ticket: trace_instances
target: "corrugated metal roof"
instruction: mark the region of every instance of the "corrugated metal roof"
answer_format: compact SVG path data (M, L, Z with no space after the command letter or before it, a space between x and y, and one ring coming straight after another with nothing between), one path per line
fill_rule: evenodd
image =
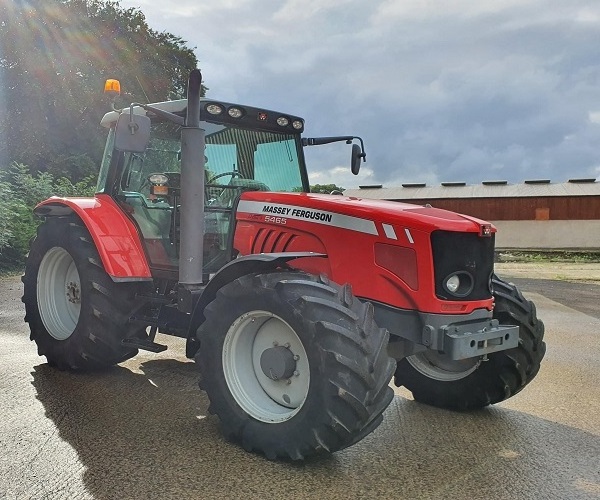
M434 199L476 198L549 197L572 196L600 196L600 182L590 182L538 183L529 181L522 184L504 184L499 181L493 181L499 184L491 184L486 180L486 184L466 185L443 183L447 185L419 187L423 184L406 184L399 187L382 188L369 187L358 189L349 189L344 191L344 195L374 199L389 200Z

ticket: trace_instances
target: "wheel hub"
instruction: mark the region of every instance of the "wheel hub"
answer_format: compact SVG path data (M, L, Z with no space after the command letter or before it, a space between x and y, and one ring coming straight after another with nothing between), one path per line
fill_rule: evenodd
M48 250L41 261L38 270L36 295L40 317L49 335L55 339L60 341L68 339L73 333L78 323L81 310L81 300L82 296L81 281L75 262L69 253L63 247L53 247Z
M67 300L71 303L76 304L80 304L81 300L79 285L78 283L71 281L66 285L66 292Z
M289 379L294 373L296 366L294 355L290 349L282 346L277 346L265 350L261 355L260 364L263 373L272 380L276 381L282 379Z
M310 368L306 351L299 337L289 324L273 313L261 310L255 310L244 314L234 321L227 332L223 347L223 366L225 378L232 395L240 406L255 419L269 423L282 422L290 419L301 409L308 395L310 384Z

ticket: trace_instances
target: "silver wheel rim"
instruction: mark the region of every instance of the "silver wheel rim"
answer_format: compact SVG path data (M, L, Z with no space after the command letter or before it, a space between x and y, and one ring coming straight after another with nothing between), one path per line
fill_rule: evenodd
M440 381L455 381L466 377L475 371L481 362L481 358L471 358L463 360L450 360L446 355L440 354L434 351L426 351L410 356L406 358L409 364L419 372L429 378Z
M44 326L49 334L57 340L65 340L71 336L77 325L79 319L81 307L81 284L79 274L71 255L61 247L53 247L44 256L39 267L37 279L37 300L39 313Z
M266 311L251 311L237 318L230 327L225 338L222 354L222 360L225 379L231 393L238 405L251 417L262 422L275 423L287 421L299 412L307 398L310 382L310 373L308 357L301 341L291 326L279 317ZM290 350L294 357L295 363L294 374L287 379L273 380L264 374L260 362L263 352L276 346L283 346Z

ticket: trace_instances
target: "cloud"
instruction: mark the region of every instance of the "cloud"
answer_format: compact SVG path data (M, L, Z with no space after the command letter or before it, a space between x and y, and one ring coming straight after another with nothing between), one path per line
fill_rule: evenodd
M288 111L306 118L306 136L358 134L365 138L368 161L358 177L346 177L337 169L349 162L349 149L322 145L319 153L307 153L311 172L317 177L342 178L348 187L374 183L465 181L473 184L492 177L517 182L534 177L563 181L572 177L595 177L598 173L600 135L598 103L600 99L600 54L595 43L600 26L600 4L593 0L574 0L563 3L546 0L445 1L439 0L387 0L367 2L356 0L252 0L152 2L123 0L122 6L140 6L151 26L178 34L195 47L211 97Z
M516 6L521 6L526 3L530 4L539 3L530 1L526 2L519 0L500 0L477 2L470 0L454 0L450 2L438 0L404 0L400 3L396 0L385 0L380 3L374 15L375 20L382 22L395 22L409 20L415 20L444 19L458 17L476 17L486 14L499 13Z
M338 187L347 188L347 186L357 186L357 179L350 171L348 166L336 166L331 168L323 170L309 170L309 176L310 184L336 184ZM363 185L375 184L373 169L367 168L361 168L360 177L360 184Z
M353 0L286 0L283 4L273 15L273 21L288 23L294 26L298 25L301 21L311 21L315 18L330 15L335 13L331 11L340 7L351 6Z

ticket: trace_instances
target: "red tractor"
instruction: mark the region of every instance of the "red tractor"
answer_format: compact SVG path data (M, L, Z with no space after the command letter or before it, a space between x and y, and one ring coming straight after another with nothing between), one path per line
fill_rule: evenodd
M537 319L535 308L515 287L494 276L494 227L487 222L431 207L310 193L303 147L340 141L353 143L351 167L355 174L366 155L360 137L302 138L304 120L288 114L200 98L201 75L197 69L190 76L187 100L134 105L107 113L101 122L109 132L94 198L49 198L34 209L45 219L32 243L23 280L26 318L39 353L60 370L87 371L114 365L135 356L139 349L159 352L167 348L155 342L156 332L186 338L186 355L195 358L201 372L201 385L210 399L209 411L218 415L225 436L272 459L279 457L298 459L351 446L376 428L393 396L390 380L409 389L417 401L444 408L468 410L496 403L516 394L536 376L545 351L543 323Z

